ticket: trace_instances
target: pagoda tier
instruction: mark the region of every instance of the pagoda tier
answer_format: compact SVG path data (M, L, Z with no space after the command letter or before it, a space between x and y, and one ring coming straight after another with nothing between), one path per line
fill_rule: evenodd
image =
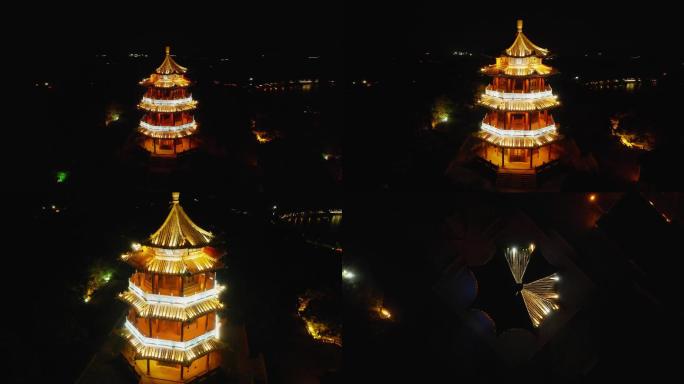
M224 288L217 283L215 269L221 266L220 259L222 255L210 246L214 235L196 225L187 215L179 203L179 193L173 192L171 210L162 226L142 244L134 243L132 251L122 255L122 259L137 269L129 280L129 288L118 297L130 306L122 332L129 343L123 354L140 375L147 378L169 380L173 382L188 382L221 365L219 350L222 346L219 335L220 322L217 312L223 308L219 296Z
M170 55L170 48L166 46L166 55L164 61L149 78L143 80L139 83L147 88L138 106L144 113L139 125L138 130L141 135L140 145L154 156L167 157L172 157L197 147L197 142L193 135L197 133L198 125L194 118L194 111L197 106L197 101L193 99L188 89L191 83L185 76L187 69L176 63Z
M518 20L516 37L512 45L496 59L496 63L482 68L482 73L491 76L492 80L478 99L478 103L488 109L475 137L482 140L477 155L497 169L497 174L508 173L520 174L525 173L533 175L543 166L556 161L559 157L557 142L563 137L558 133L557 126L549 110L559 105L557 97L547 83L546 77L557 72L552 68L541 61L549 52L531 42L522 31L522 20Z

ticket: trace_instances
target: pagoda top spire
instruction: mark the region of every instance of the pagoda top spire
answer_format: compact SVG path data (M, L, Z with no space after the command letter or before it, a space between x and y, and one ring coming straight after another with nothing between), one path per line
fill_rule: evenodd
M516 38L513 43L505 52L508 56L519 57L525 57L530 56L543 57L548 54L548 49L541 48L530 41L523 32L523 20L519 19L517 22L517 33Z
M162 75L178 74L182 74L187 72L187 68L184 67L175 62L171 56L170 51L170 46L165 46L165 56L164 60L161 65L157 68L155 72Z
M197 226L188 216L184 211L179 202L180 192L172 192L172 204L171 209L166 219L160 228L148 238L149 245L164 248L197 248L205 246L209 244L213 238L213 234Z

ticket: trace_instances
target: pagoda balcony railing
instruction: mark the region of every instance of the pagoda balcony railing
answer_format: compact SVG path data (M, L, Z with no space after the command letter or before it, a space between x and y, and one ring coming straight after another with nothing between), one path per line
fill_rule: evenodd
M193 129L197 127L197 123L193 120L192 122L180 125L168 126L159 126L153 125L141 120L140 123L140 127L153 132L174 132L183 131L189 129Z
M547 97L553 96L551 88L548 88L547 90L535 92L526 92L528 93L520 92L502 92L490 89L488 86L485 90L485 94L489 96L496 97L506 100L526 100L541 99Z
M190 96L185 98L179 99L166 100L149 98L150 97L142 97L142 103L157 106L172 106L170 107L194 103L192 96Z
M216 316L216 324L214 329L206 333L187 341L182 342L169 340L152 338L144 336L135 326L126 319L124 326L139 342L146 346L162 347L176 349L187 350L211 338L219 339L219 319L217 314Z
M532 130L506 130L494 127L482 121L481 128L482 130L495 135L507 137L533 137L542 136L547 134L556 132L557 128L554 124L541 128Z
M216 284L213 288L188 296L175 296L154 294L146 292L129 280L129 289L145 300L149 303L168 304L187 305L209 298L218 296L218 295L225 287Z

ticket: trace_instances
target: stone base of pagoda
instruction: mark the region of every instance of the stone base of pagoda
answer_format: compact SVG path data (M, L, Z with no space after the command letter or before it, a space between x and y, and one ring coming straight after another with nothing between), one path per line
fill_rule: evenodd
M148 137L144 135L139 135L139 145L153 157L160 157L173 158L179 155L193 150L199 147L199 142L195 135L180 138L164 139Z
M133 346L127 343L122 353L126 359L133 368L140 379L139 383L160 383L187 383L192 382L206 375L220 367L221 363L221 355L220 351L213 351L198 358L190 364L186 366L176 363L165 362L149 359L136 359L136 352Z
M536 173L538 169L543 168L545 165L556 162L560 156L561 150L557 143L553 143L544 146L532 148L509 148L497 146L491 144L483 141L477 151L477 156L493 166L500 173L510 172L511 173L519 173L523 172L530 173Z
M500 191L520 191L537 189L538 175L545 173L546 169L558 163L562 153L561 141L555 141L543 146L527 148L509 148L496 145L481 139L474 154L489 165L496 173L495 188Z

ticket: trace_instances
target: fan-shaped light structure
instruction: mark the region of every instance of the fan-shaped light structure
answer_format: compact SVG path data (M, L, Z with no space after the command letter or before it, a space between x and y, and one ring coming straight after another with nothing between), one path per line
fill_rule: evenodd
M535 248L533 243L527 248L519 249L515 247L506 248L505 256L514 279L517 284L522 284L522 288L520 292L530 318L534 327L538 327L552 312L559 309L558 302L559 296L556 289L556 284L560 279L559 275L556 273L526 284L523 283L523 277Z

